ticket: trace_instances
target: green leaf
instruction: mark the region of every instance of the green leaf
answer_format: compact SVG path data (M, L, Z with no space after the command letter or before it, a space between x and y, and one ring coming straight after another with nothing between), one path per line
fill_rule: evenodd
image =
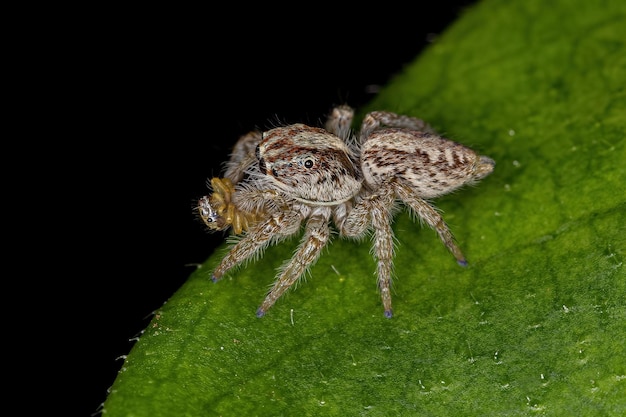
M486 0L469 10L359 114L379 108L424 118L447 137L473 147L497 161L495 172L476 186L436 200L471 265L461 269L432 232L411 221L407 212L398 215L394 228L398 242L395 261L394 318L385 319L375 281L375 266L368 243L335 239L302 284L279 300L263 319L254 316L279 265L292 254L298 239L269 248L263 258L214 285L209 274L227 247L214 254L157 313L128 356L113 385L102 410L106 416L361 415L373 416L544 415L626 415L626 275L623 267L626 250L626 3L619 1L558 0L554 2Z

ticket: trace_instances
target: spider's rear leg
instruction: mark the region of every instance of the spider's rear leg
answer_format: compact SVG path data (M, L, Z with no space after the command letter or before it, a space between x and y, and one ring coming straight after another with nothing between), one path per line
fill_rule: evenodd
M395 192L398 196L416 215L437 232L440 239L456 259L458 264L462 266L467 266L467 262L462 252L455 242L454 238L449 228L438 211L426 201L418 196L414 190L409 186L399 181L394 183Z
M493 172L495 162L490 158L479 155L472 149L434 134L421 131L392 128L373 130L361 148L361 157L362 169L366 184L374 188L386 187L385 183L391 179L396 180L390 183L398 197L418 216L437 232L441 240L462 266L468 265L465 258L455 242L452 234L441 216L434 207L429 204L426 200L448 194L466 185L474 183Z
M323 212L318 214L313 214L306 223L305 232L300 245L292 258L282 267L279 276L263 302L257 311L257 317L263 317L267 311L306 271L319 258L321 251L327 243L330 237L330 231L328 224L330 214L326 208L322 208Z
M351 132L351 126L354 116L354 111L350 106L344 105L334 107L325 124L325 129L345 141L349 139Z
M362 144L367 140L372 132L382 127L390 127L418 131L435 133L432 127L422 120L414 117L403 115L399 115L395 113L384 111L374 111L365 115L361 125L360 134L360 140Z

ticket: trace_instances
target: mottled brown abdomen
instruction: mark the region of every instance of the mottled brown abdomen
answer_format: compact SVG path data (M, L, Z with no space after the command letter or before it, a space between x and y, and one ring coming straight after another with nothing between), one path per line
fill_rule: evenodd
M362 146L361 153L361 165L366 184L378 188L381 184L395 179L405 181L423 198L434 198L451 192L464 185L472 183L491 173L495 164L492 159L479 155L471 149L458 143L440 137L435 134L402 129L388 128L374 131Z

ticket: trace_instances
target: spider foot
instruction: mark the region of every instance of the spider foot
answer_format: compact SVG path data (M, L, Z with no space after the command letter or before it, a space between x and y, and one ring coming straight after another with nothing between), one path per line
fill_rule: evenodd
M461 266L465 267L468 266L468 262L464 259L457 259L457 263Z
M216 283L221 279L217 277L214 274L211 278L212 282Z
M256 312L256 317L261 318L264 316L265 316L266 312L261 308L259 307Z
M392 318L393 314L391 309L389 310L385 310L384 314L386 318Z

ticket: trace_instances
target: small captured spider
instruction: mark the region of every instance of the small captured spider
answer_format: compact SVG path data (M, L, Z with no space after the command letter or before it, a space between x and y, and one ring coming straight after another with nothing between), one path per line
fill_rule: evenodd
M324 129L300 124L277 127L262 133L253 132L241 137L235 146L223 178L212 178L211 183L213 194L201 198L198 205L199 214L210 230L227 230L230 226L237 240L213 272L212 281L218 281L232 268L259 256L267 246L300 232L304 222L304 232L295 254L281 266L274 284L257 311L257 316L262 317L274 304L317 260L330 239L333 226L341 237L360 239L372 232L373 255L377 263L377 276L385 317L392 317L391 287L394 249L392 223L401 203L437 232L439 237L461 266L468 264L441 215L428 201L478 181L493 172L495 163L491 158L479 155L470 148L438 136L423 120L384 111L377 111L366 114L357 136L352 135L353 110L345 105L333 109Z

